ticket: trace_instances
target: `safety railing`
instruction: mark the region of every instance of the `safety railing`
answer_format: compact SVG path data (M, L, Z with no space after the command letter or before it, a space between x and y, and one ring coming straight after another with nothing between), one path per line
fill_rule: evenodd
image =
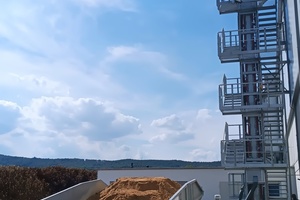
M261 27L257 28L238 30L233 30L225 31L224 29L218 33L218 54L221 62L234 62L244 58L258 58L259 55L266 53L282 51L284 46L279 36L280 29L275 25L273 26Z
M201 200L204 193L203 189L201 187L198 183L196 179L194 179L184 184L169 200Z
M264 139L257 137L256 139L252 139L228 140L221 140L221 162L224 167L231 167L242 166L251 164L255 164L271 166L278 165L286 165L286 154L284 146L284 141L282 138Z
M227 141L232 140L239 140L243 138L243 131L242 133L243 129L241 128L243 128L242 124L228 124L227 122L225 123L224 134L223 139Z
M275 81L265 82L240 83L238 81L235 83L227 83L219 85L219 108L223 114L231 114L235 113L238 114L242 112L253 111L254 109L277 108L282 108L283 104L279 98L284 92L284 88L282 82Z

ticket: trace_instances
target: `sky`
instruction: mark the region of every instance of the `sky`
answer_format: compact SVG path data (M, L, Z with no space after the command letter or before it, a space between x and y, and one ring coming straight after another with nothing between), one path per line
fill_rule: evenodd
M218 108L218 88L224 73L229 77L238 77L238 66L220 63L217 53L217 32L225 28L231 30L236 28L235 15L220 16L214 1L191 0L187 1L177 0L47 0L40 1L32 0L0 0L0 117L0 154L27 157L54 158L80 158L109 160L128 159L153 159L197 161L213 161L220 160L220 142L223 136L225 122L235 123L239 120L239 116L223 116Z

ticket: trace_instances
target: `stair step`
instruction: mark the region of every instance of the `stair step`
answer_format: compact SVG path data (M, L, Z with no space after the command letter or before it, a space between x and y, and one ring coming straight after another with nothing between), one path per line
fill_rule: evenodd
M232 149L236 148L234 149L240 148L238 149L243 149L244 145L244 143L234 144L232 144L228 143L226 147Z
M262 76L262 79L265 83L266 84L273 86L276 85L281 85L280 78L280 76L275 75L271 74L270 75L266 75Z
M259 18L258 21L259 22L271 21L275 21L276 23L277 18L276 20L276 15L275 17L271 17Z
M231 158L225 158L225 161L228 162L233 162L234 164L235 160L237 162L243 162L244 158L245 157L239 157L233 158L235 157Z
M232 100L237 99L235 100L240 100L241 98L241 94L240 97L236 96L235 97L229 96L225 96L226 99Z
M277 46L277 38L266 38L264 39L259 41L260 46L262 44L276 44Z
M273 128L271 127L282 128L282 125L278 124L267 124L269 125L264 125L264 127ZM272 130L272 129L271 128L271 130Z
M243 157L244 156L244 152L234 153L236 152L226 152L226 157Z
M262 24L259 24L259 27L263 27L276 26L277 23L266 23ZM267 29L268 31L273 29Z
M260 70L264 73L263 74L267 76L269 72L270 73L279 73L279 70L281 70L277 67L273 67L275 68L266 68L268 69L265 68Z
M230 99L241 99L241 95L235 96L230 95L226 95L225 98Z
M240 103L241 101L242 100L238 101L235 101L226 99L224 103L231 103L229 104L234 103Z
M263 38L276 37L277 39L277 33L276 32L274 33L267 33L266 31L266 34L261 34L260 33L259 38Z
M280 75L279 72L271 72L267 73L263 73L262 76L275 75Z
M266 68L262 68L261 71L267 71L278 70L281 68L277 67L268 67Z
M250 162L248 161L253 162L263 162L263 159L261 158L246 158L246 162Z
M268 47L279 46L276 44L268 44L264 45L259 45L259 47Z
M276 122L277 123L281 121L281 119L272 120L268 120L264 119L263 121L264 123ZM278 117L280 118L282 117L276 116L274 117ZM273 123L273 124L274 124L275 123Z
M238 102L242 99L240 98L231 98L225 97L225 101L236 102Z
M232 145L228 145L226 146L228 150L243 150L244 146L244 144L239 145L241 146L238 146L234 145L236 146Z
M272 38L266 37L265 39L261 40L260 39L260 43L273 42L279 40L276 38Z
M279 124L267 124L269 125L264 124L264 128L268 128L270 130L283 130L283 126ZM272 129L272 128L276 128L277 129Z
M266 78L268 77L264 77L261 79L265 81L269 81L276 80L273 78L277 78L278 80L278 77L274 77ZM269 82L269 86L270 84L272 82ZM276 83L279 84L281 83Z
M258 11L266 10L270 10L275 9L276 10L276 5L270 5L272 6L267 6L259 7L259 10ZM277 11L275 11L275 12L276 12Z
M270 12L266 11L264 12L260 12L259 11L258 16L262 16L275 15L276 17L276 11L268 11Z
M241 155L237 156L239 155L234 156L233 154L233 156L227 155L226 156L227 161L228 159L232 159L232 160L236 158L237 159L243 159L244 157L244 155Z
M277 32L277 29L275 28L270 28L266 29L259 29L259 33L265 33L263 32L268 33L273 32ZM262 26L262 28L263 28L263 27Z
M279 58L279 56L270 56L272 57L266 56L261 56L260 59L263 60L271 60Z

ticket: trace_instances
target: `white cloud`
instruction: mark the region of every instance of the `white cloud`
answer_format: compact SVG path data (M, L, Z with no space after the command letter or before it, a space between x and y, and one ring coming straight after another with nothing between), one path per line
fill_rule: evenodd
M48 78L44 76L30 75L26 75L22 76L17 74L11 74L11 76L15 77L19 86L27 89L33 91L37 91L42 94L64 95L68 95L70 90L69 87L63 84L58 81L51 80Z
M184 160L200 161L213 161L220 160L220 142L223 138L223 134L225 121L231 123L235 123L239 116L232 117L232 116L227 117L220 115L222 113L206 108L195 110L190 110L179 112L175 114L158 119L152 121L151 126L154 129L150 131L149 142L153 145L152 148L157 145L164 146L164 148L160 147L158 149L165 149L165 151L172 150L173 154ZM166 159L169 154L162 154Z
M114 47L108 47L107 49L108 53L112 56L112 58L116 59L130 55L135 53L138 52L138 49L134 47L130 46L116 46Z
M190 133L176 131L172 131L172 132L163 133L159 135L157 135L153 137L149 140L152 143L169 143L173 144L182 142L188 140L189 140L194 138L194 134Z
M184 130L185 128L183 122L183 120L179 118L179 117L174 114L171 115L163 118L157 119L152 121L151 125L157 127L162 128L166 128L172 130Z
M68 9L61 10L61 4L51 1L42 1L38 3L34 3L22 1L22 2L10 1L2 6L0 14L0 37L10 42L9 43L9 48L16 50L21 50L33 56L38 56L49 59L58 58L62 58L66 59L71 51L73 52L81 50L77 48L71 48L77 38L78 34L70 34L78 31L78 27L81 23L80 15L73 13Z
M198 109L197 117L196 118L200 120L206 120L212 118L211 113L210 115L210 110L208 109L200 109L199 111Z
M151 126L156 127L158 132L159 132L159 135L153 136L150 140L151 143L163 142L176 143L192 139L194 138L194 134L189 132L189 131L183 120L181 118L174 114L171 115L163 118L157 119L152 121Z
M20 115L19 111L20 109L20 108L16 103L4 100L0 100L0 111L2 118L1 116L0 123L0 135L12 130L13 129L14 129L17 124L17 120Z
M158 72L164 75L169 78L180 81L186 80L187 78L185 75L174 71L170 68L171 65L167 56L160 52L156 51L154 51L144 50L141 45L131 46L127 46L121 45L119 46L112 46L107 48L108 56L102 61L102 65L108 65L122 61L137 63L141 64L141 66L149 66L149 65Z
M211 161L215 161L219 160L217 155L216 151L213 151L208 149L204 149L198 148L199 149L195 149L190 152L191 157L192 155L192 160L196 160L207 161L207 160Z
M19 107L16 103L9 101L4 100L0 100L0 106L11 108L11 109L15 110L19 109Z
M6 114L11 123L4 122L8 127L1 127L0 144L5 146L16 154L30 156L35 156L37 150L39 155L45 157L49 153L54 156L69 155L68 153L71 149L74 150L73 155L87 155L87 151L93 155L99 154L101 144L106 144L115 139L134 134L141 134L139 119L121 113L116 109L111 107L100 101L87 98L76 99L69 97L40 97L42 98L33 99L30 105L22 107L18 106L12 102L0 101L1 114ZM114 147L119 152L126 150L126 152L130 151L129 146L123 146L122 148ZM4 112L1 106L10 107ZM20 108L17 112L13 108ZM31 148L36 148L35 152Z
M21 119L22 124L28 127L31 125L37 120L39 125L44 124L45 129L62 132L67 135L73 136L74 135L81 135L93 140L108 140L130 134L135 134L139 133L139 120L131 116L127 116L109 107L103 102L88 98L74 99L70 97L41 97L43 98L33 99L31 105L23 108L21 112L23 117ZM35 129L34 125L32 128Z

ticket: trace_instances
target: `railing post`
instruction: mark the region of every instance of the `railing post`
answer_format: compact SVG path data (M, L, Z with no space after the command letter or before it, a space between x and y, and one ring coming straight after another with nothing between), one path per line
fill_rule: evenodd
M239 127L239 139L243 138L242 137L241 132L241 126L243 125L238 125Z
M223 76L223 84L226 89L224 89L224 94L227 94L227 78L225 74Z
M264 28L264 42L265 50L267 50L267 46L266 35L266 28Z
M223 95L222 86L221 84L219 87L219 108L221 109L223 107L224 103L223 101L224 101L223 97L224 99Z
M229 35L229 39L230 47L232 47L232 31L228 32L231 33Z
M227 141L229 141L229 132L228 134L229 130L228 128L228 124L229 123L225 122L225 128L224 133L226 142Z
M226 46L225 37L225 31L223 27L222 32L222 37L223 47L223 51L225 46Z

